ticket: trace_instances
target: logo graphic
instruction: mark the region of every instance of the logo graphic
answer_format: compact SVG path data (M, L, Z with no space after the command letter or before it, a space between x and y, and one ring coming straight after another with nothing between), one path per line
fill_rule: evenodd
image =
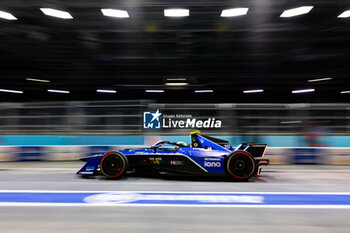
M177 114L171 114L161 113L158 108L156 112L143 112L143 129L157 129L164 128L162 129L172 128L176 129L183 128L221 128L222 123L221 120L216 119L212 117L205 119L201 119L195 118L191 115Z
M108 203L112 203L116 204L134 202L140 200L142 197L142 195L137 193L116 193L110 192L112 193L107 193L91 195L84 198L84 201L88 203L100 203L104 204Z
M183 165L183 162L182 161L170 160L164 160L160 157L153 158L155 157L150 157L149 159L149 163L153 165Z
M160 129L161 127L161 117L162 113L159 112L159 108L156 112L144 112L143 117L143 127L146 129Z
M206 194L198 193L149 193L127 192L109 192L107 193L102 193L90 195L84 198L85 203L106 205L121 204L141 204L145 205L164 204L169 204L173 205L180 204L235 204L246 203L255 204L253 203L264 204L264 196L260 195L256 195L232 194L222 194L204 193Z
M204 161L204 167L221 167L221 163L219 162L214 162Z

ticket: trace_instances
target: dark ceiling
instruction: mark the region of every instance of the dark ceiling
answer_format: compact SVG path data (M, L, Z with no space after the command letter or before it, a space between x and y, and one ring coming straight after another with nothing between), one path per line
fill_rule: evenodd
M125 1L109 0L50 0L0 0L0 10L12 13L19 20L11 21L0 19L0 42L1 60L0 89L22 90L24 94L0 93L0 101L20 101L126 99L156 99L160 101L195 102L200 101L223 102L350 102L350 94L340 94L340 91L350 90L350 18L336 18L340 13L350 9L350 0L328 0L306 1L278 0L212 1L129 0ZM288 18L279 17L284 10L306 5L315 6L309 14ZM49 7L70 12L74 19L65 20L44 15L38 8ZM163 9L172 7L181 7L190 9L190 16L182 18L168 18L163 16ZM221 10L236 7L249 7L248 15L224 19L220 17ZM100 8L110 8L127 10L131 18L120 19L102 16ZM182 88L173 89L163 84L170 78L185 78L189 85ZM314 93L294 95L290 91L304 88L316 88ZM116 89L118 94L106 94L96 93L97 88ZM242 94L244 89L265 89L262 94ZM71 94L60 94L48 93L46 89L58 89L69 90ZM332 80L316 83L308 83L307 79L332 77ZM50 83L29 82L26 78L48 79ZM145 89L164 89L164 93L145 93ZM213 93L193 93L199 89L214 89Z

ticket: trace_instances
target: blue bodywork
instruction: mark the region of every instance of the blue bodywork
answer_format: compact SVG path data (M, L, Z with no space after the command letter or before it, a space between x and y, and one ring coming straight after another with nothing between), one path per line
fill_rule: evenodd
M185 145L179 146L175 143L171 143L166 141L159 141L152 146L147 148L137 149L132 149L120 150L119 152L126 156L129 161L133 161L133 157L139 160L143 160L151 163L155 166L165 162L164 156L166 156L168 165L180 165L180 166L173 166L173 170L176 169L181 173L181 162L185 160L187 164L191 163L190 165L197 170L203 173L223 175L226 173L225 168L225 158L234 151L240 149L241 145L235 148L228 144L224 144L212 141L210 137L206 137L196 134L194 139L198 147L190 146ZM99 154L83 158L81 159L88 162L76 173L82 175L94 175L97 173L101 159L106 154ZM164 148L160 146L167 144L176 146L172 148L166 147Z

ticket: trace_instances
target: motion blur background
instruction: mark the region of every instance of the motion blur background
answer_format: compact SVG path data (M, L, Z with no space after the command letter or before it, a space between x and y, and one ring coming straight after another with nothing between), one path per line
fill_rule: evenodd
M6 145L34 145L63 143L51 139L36 141L27 137L8 137L26 135L113 136L188 135L188 129L158 130L144 130L142 126L142 112L157 109L189 114L199 118L214 117L224 120L223 127L206 133L217 135L243 137L242 140L267 142L275 146L346 146L349 129L349 48L348 44L350 20L346 18L349 1L277 1L271 0L221 1L155 1L151 0L107 1L80 1L34 0L29 2L20 0L4 1L0 3L2 13L0 45L1 52L0 107L1 144ZM166 17L163 10L171 8L189 9L188 17ZM282 17L285 10L304 6L309 7L305 14L292 17ZM223 17L222 11L231 8L245 8L238 17ZM64 19L47 15L46 8L65 11ZM124 11L124 15L105 16L102 9L118 9ZM124 144L116 136L113 144ZM308 90L312 92L292 93L299 90ZM84 143L100 143L94 139ZM271 140L264 136L279 136Z
M189 143L189 132L196 129L175 128L171 129L143 129L143 112L159 110L168 114L188 114L198 119L216 118L222 120L222 128L201 129L202 133L226 139L234 145L244 142L268 143L267 155L273 164L303 164L350 165L350 138L350 45L350 1L346 0L157 0L30 0L0 0L0 155L2 178L2 189L22 189L77 189L82 181L71 178L81 164L74 163L55 165L43 161L56 160L73 161L80 157L132 145L148 145L162 138ZM278 167L266 172L265 183L257 183L262 191L293 191L350 191L348 167L327 167L313 166L290 172L290 176L279 176L283 170ZM335 225L320 225L329 215L318 216L318 212L311 212L321 220L315 222L302 212L289 215L271 210L267 216L265 230L271 233L272 218L289 218L291 223L278 225L278 229L318 231L335 229L346 232L347 223L334 219ZM233 185L182 181L173 186L172 180L156 185L159 189L217 191L258 191L245 183ZM43 169L53 166L73 169L68 173L45 181ZM29 161L42 161L35 164L32 177L28 172L27 185L22 182L23 170L17 171L18 176L5 173L9 170L33 166ZM109 184L89 180L83 187L88 190L110 190ZM185 17L168 17L163 10L172 8L188 9ZM285 17L283 11L304 6L304 15L297 11L295 17ZM124 179L121 185L112 190L138 190ZM317 175L301 177L297 183L289 182L297 174L315 174L314 169L323 169ZM139 186L148 191L157 181L141 180ZM102 9L117 9L123 11L111 18ZM237 8L237 16L225 17L223 10ZM56 217L52 216L46 228L55 229ZM199 226L190 221L182 230L194 229ZM99 229L106 227L114 233L111 221L106 221ZM47 8L65 11L53 17ZM177 209L165 222L181 216ZM25 225L26 231L39 232L33 225ZM324 183L312 183L319 177L328 177ZM251 223L235 223L242 230L248 230L244 226ZM26 164L6 163L6 161L28 161ZM12 212L24 218L26 214L21 210ZM162 213L151 211L150 216L159 217ZM223 224L222 231L228 231L232 226ZM126 221L123 229L127 232L131 224ZM75 217L76 213L71 210L65 215ZM293 222L298 222L305 227L293 227ZM15 218L3 215L10 223ZM329 190L327 184L339 185ZM38 218L43 218L39 211L34 211ZM155 229L143 223L148 231ZM253 215L250 211L241 213L249 216ZM79 230L70 222L71 229ZM127 210L131 217L135 212ZM349 211L341 215L349 217ZM229 214L240 218L229 210ZM95 216L85 216L91 220ZM47 176L55 177L56 173Z

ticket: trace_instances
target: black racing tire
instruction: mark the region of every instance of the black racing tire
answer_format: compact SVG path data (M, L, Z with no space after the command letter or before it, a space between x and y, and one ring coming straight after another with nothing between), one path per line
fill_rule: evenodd
M249 153L245 151L236 151L234 152L233 152L227 157L226 166L227 175L235 179L240 180L246 180L248 179L255 174L256 166L255 161L252 155Z
M109 179L117 179L123 176L127 170L128 168L128 160L126 156L119 152L107 152L102 158L100 162L100 170L103 175Z

